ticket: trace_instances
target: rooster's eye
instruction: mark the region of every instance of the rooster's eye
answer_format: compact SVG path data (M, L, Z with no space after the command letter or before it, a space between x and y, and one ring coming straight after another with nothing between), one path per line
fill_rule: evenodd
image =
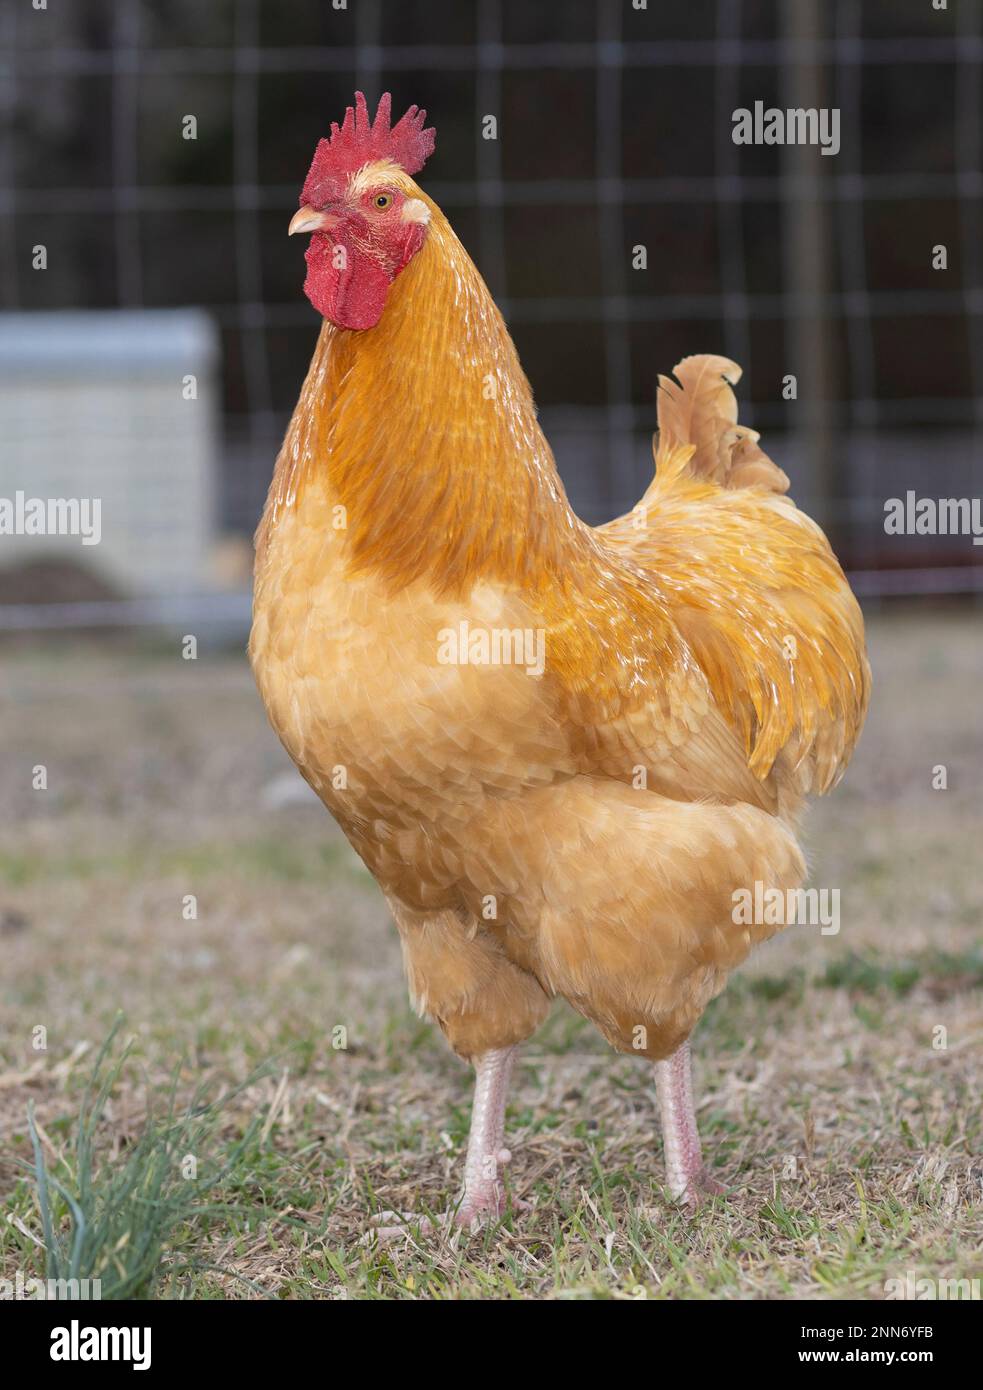
M380 193L375 196L373 200L375 208L379 210L384 210L390 207L393 201L392 194Z

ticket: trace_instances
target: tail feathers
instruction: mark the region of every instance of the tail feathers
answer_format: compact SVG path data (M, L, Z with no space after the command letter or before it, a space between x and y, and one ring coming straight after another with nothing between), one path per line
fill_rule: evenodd
M673 368L673 378L660 375L658 405L658 450L668 450L674 445L693 448L687 466L691 475L727 488L758 486L783 494L789 488L789 477L759 448L759 433L738 424L738 405L733 389L743 373L738 364L721 356L706 354L686 357Z

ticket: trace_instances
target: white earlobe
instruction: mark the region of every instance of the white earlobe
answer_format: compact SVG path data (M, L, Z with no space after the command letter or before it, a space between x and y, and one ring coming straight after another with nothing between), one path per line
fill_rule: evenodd
M412 198L406 201L401 211L401 220L408 222L426 225L430 219L430 211L426 204L420 199Z

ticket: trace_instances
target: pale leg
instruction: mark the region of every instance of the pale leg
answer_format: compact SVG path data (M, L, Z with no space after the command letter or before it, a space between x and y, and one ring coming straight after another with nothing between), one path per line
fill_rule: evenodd
M468 1225L487 1212L496 1217L503 1212L506 1195L500 1179L500 1169L512 1157L504 1145L504 1127L507 1090L517 1049L512 1046L484 1053L474 1061L476 1076L472 1115L464 1175L464 1195L455 1220L461 1225Z
M508 1084L518 1047L514 1046L492 1050L474 1059L475 1087L469 1138L464 1170L464 1191L457 1209L447 1214L440 1226L471 1228L485 1218L497 1219L505 1209L505 1191L499 1174L512 1155L504 1145L504 1124ZM435 1224L426 1218L419 1220L408 1214L385 1212L372 1219L373 1232L362 1238L384 1241L411 1234L414 1226L424 1234L433 1232Z
M663 1133L667 1182L672 1196L695 1206L701 1194L718 1193L724 1190L707 1175L703 1160L694 1107L691 1071L690 1047L688 1041L668 1058L654 1064Z

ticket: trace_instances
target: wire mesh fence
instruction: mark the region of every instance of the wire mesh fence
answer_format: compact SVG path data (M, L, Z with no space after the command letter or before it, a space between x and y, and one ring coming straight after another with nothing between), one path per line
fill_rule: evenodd
M658 374L691 351L721 351L743 365L742 418L763 431L793 476L795 497L822 517L869 592L977 590L979 554L964 537L885 537L884 499L916 486L941 495L978 496L983 448L983 158L983 0L955 4L726 0L674 7L638 0L573 0L559 8L512 1L222 0L204 10L189 0L96 0L72 10L1 0L0 270L5 307L22 310L203 306L219 326L222 348L219 530L248 534L257 520L278 444L313 347L318 321L300 291L303 264L283 234L316 141L358 88L427 107L439 141L423 180L469 249L507 317L575 506L591 522L630 508L648 482ZM735 110L801 104L810 92L841 113L839 152L734 143ZM38 240L49 247L45 274L31 265Z

